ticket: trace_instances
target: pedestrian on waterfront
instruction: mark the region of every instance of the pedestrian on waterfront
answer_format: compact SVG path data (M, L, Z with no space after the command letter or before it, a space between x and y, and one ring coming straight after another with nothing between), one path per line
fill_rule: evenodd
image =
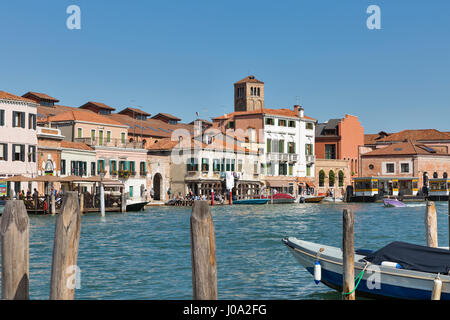
M28 189L27 192L26 196L27 200L31 200L31 194L32 196L30 189Z
M170 200L171 198L171 188L169 187L167 191L168 197Z
M154 190L155 189L151 188L150 194L152 201L154 198Z

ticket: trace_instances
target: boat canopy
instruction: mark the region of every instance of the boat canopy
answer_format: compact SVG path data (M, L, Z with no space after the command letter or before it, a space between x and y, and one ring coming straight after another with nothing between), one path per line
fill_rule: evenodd
M401 265L403 269L432 273L439 273L444 275L448 275L450 271L450 250L417 245L404 242L400 242L393 242L382 248L366 256L363 260L365 260L378 265L385 261L395 262Z

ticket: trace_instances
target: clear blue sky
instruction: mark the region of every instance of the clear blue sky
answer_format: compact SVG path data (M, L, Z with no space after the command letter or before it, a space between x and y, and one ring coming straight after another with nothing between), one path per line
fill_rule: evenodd
M265 105L270 108L293 107L298 95L307 115L322 121L350 114L358 115L367 133L419 128L434 128L450 132L450 0L418 1L371 1L359 0L331 1L274 0L180 1L111 1L93 0L23 1L2 1L0 5L0 89L20 95L28 91L43 92L60 99L62 105L79 106L88 101L103 102L120 110L127 106L138 106L150 113L169 112L190 123L197 110L202 118L209 118L233 111L233 83L251 74L265 82ZM381 30L370 30L366 28L367 8L371 3L381 7ZM66 7L76 3L81 9L81 30L68 30Z

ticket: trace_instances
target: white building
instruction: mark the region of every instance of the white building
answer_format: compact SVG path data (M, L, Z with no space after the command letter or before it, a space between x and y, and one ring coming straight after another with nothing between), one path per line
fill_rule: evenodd
M37 146L36 123L37 104L33 101L0 90L0 196L7 196L13 190L17 194L20 190L29 191L36 186L26 182L20 182L6 183L1 181L1 179L13 176L20 175L31 177L35 177L37 173Z

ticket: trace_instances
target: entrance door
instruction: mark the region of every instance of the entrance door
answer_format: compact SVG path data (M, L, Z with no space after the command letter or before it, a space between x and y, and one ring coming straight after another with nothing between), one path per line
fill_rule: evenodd
M155 200L161 200L161 194L162 178L161 174L157 173L158 174L155 174L153 181L154 199Z

